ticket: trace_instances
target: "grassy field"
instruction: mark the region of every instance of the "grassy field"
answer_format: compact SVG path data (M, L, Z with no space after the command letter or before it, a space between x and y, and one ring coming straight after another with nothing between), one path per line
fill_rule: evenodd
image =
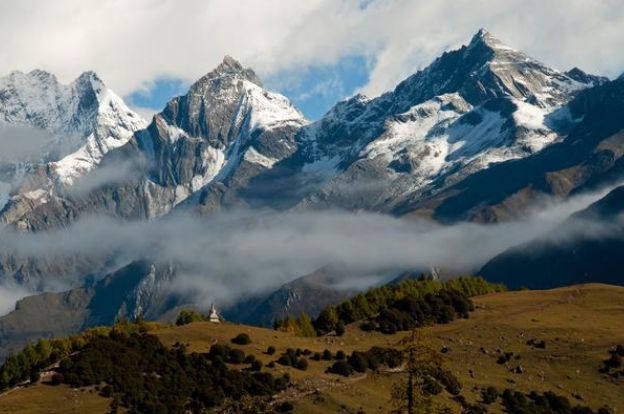
M110 404L109 400L100 396L92 389L73 389L67 386L53 386L41 384L23 388L15 389L0 396L0 413L7 413L24 414L45 413L49 414L84 413L107 413Z
M624 343L624 288L597 284L542 291L525 291L500 293L473 298L477 308L469 320L460 320L426 329L428 338L436 348L447 347L446 366L461 380L464 396L471 402L479 401L480 389L492 385L501 390L508 388L526 392L551 390L576 402L596 409L606 404L619 413L624 412L624 383L616 383L598 371L610 348ZM227 342L238 333L247 332L253 340L251 344L237 347L255 355L266 364L277 359L286 348L339 351L366 350L375 345L387 347L396 345L404 334L389 336L361 331L357 326L349 326L343 337L298 338L288 333L234 324L214 324L201 322L179 327L162 328L154 333L166 344L186 343L191 351L207 351L213 343ZM359 374L346 378L324 373L330 362L310 360L307 372L277 365L268 372L289 372L295 385L277 398L295 401L295 413L348 412L385 413L389 411L390 391L393 384L402 378L402 373ZM0 396L0 413L42 413L61 412L106 413L106 399L87 391L38 384ZM514 358L506 365L497 364L500 352L514 352ZM529 339L545 340L545 349L540 349L526 344ZM457 411L459 405L443 396L440 401ZM270 344L278 349L273 357L263 353ZM491 405L490 412L501 412L501 406ZM511 372L519 368L522 373Z

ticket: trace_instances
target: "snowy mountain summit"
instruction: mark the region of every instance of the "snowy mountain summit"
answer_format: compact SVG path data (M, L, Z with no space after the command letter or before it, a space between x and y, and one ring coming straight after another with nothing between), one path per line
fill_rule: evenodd
M364 208L390 212L426 193L433 194L443 188L493 164L529 156L561 140L575 122L566 106L580 91L605 83L606 79L589 75L578 69L566 73L555 70L506 45L485 30L480 30L467 45L453 51L445 52L429 66L404 80L393 90L373 99L358 95L340 103L308 129L304 171L316 171L320 165L328 165L334 170L325 176L330 178L325 186L302 201L304 207L337 205L348 208ZM351 192L345 199L342 189L353 188L353 182L364 180L380 183L355 199Z
M115 215L149 218L164 215L180 204L208 212L224 207L339 208L408 215L419 204L472 175L499 163L529 157L563 140L581 119L570 110L569 103L585 90L608 81L575 68L567 72L559 72L510 47L482 29L464 47L444 53L427 67L400 82L395 89L371 99L359 94L338 103L319 120L311 123L282 95L266 90L255 72L228 56L214 69L194 83L185 95L172 98L148 125L136 115L90 71L69 85L60 85L52 75L39 71L28 74L13 74L3 80L0 106L5 120L19 122L49 131L56 137L46 154L49 170L44 176L56 184L71 186L77 178L94 168L110 150L120 149L147 161L148 171L140 171L121 188L95 189L88 203L70 202L71 209L112 209ZM51 206L30 207L3 215L6 223L22 219L27 228L48 225ZM68 200L57 200L59 212L68 209ZM28 189L48 188L39 181Z
M255 169L270 169L276 162L291 155L295 149L294 138L297 131L308 122L286 97L264 89L260 80L252 70L245 67L227 55L218 67L201 78L191 86L187 94L170 100L163 111L155 116L153 122L144 133L138 134L139 145L148 159L153 161L153 175L157 184L163 186L178 186L176 204L213 181L226 182L236 177L242 180L256 173Z
M102 82L94 72L85 72L68 85L61 84L53 74L40 70L35 70L28 73L14 72L0 79L0 131L4 136L2 141L12 139L16 131L21 131L19 139L30 142L28 154L22 151L22 158L3 157L2 179L5 183L5 189L25 185L30 192L36 191L40 194L50 191L57 185L69 186L79 177L94 169L106 153L127 143L135 131L146 126L146 122L138 115L129 109L123 101Z

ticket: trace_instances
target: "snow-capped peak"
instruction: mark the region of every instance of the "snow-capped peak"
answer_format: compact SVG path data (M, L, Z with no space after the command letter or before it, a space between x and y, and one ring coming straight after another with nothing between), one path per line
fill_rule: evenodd
M230 56L226 55L221 63L213 70L201 78L190 87L190 92L200 93L201 94L205 92L207 85L213 84L217 81L238 80L246 80L255 84L262 88L263 86L262 82L251 68L246 68L239 62Z
M174 133L171 138L176 141L180 136L201 137L216 147L229 145L229 141L237 137L231 133L238 130L238 134L248 135L255 130L266 130L281 126L292 125L301 126L307 122L302 114L283 95L265 90L260 80L252 69L244 67L233 58L226 56L218 67L193 84L186 95L175 98L168 103L165 109L158 117L164 119Z
M485 45L494 50L515 50L508 46L485 29L481 28L473 37L470 42L468 47L474 47L477 45Z
M193 84L185 95L176 97L167 103L163 111L155 116L146 134L138 134L139 145L144 148L148 158L153 160L154 169L162 183L177 185L176 204L215 180L223 182L240 168L246 169L252 164L254 171L260 167L270 169L275 164L295 151L294 135L308 121L283 95L265 90L252 69L246 68L227 55L220 65Z
M50 163L54 180L64 184L71 184L77 177L94 168L99 162L105 153L128 142L135 131L145 127L146 123L140 116L129 109L120 97L107 87L93 71L85 72L69 84L61 84L54 75L42 70L34 70L28 73L14 72L0 79L0 124L40 129L46 131L51 137L37 156L41 162Z

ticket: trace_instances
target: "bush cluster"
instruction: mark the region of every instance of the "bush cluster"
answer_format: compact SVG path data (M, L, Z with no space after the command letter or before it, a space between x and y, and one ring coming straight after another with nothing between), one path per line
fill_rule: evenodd
M401 365L403 361L403 357L402 352L396 349L378 347L374 347L365 352L355 351L347 357L343 351L338 351L336 355L336 362L328 368L328 372L344 376L348 376L356 372L364 373L368 370L376 370L382 365L391 368L395 368ZM331 360L331 353L329 353L330 358Z
M288 348L285 353L283 353L276 362L284 366L291 366L297 369L306 371L308 367L308 360L302 356L305 353L300 349L296 349Z
M534 391L529 394L525 394L511 389L507 389L501 394L502 404L506 412L513 414L592 414L610 414L609 408L601 408L595 411L588 407L579 405L573 406L568 399L549 391L541 394Z
M545 349L546 348L546 344L544 340L540 340L534 339L533 338L527 341L527 345L531 346L535 348L541 349Z
M179 326L185 325L194 322L198 322L207 320L207 317L195 310L188 310L184 309L180 311L176 320L176 325Z
M624 345L617 345L614 349L609 351L610 357L603 361L603 366L600 370L600 372L607 374L613 378L624 377Z
M474 310L473 304L464 294L450 290L441 290L435 293L429 293L420 298L412 297L405 297L389 304L387 308L381 310L376 317L369 319L368 326L363 326L363 330L374 329L386 334L393 334L399 331L404 331L432 324L443 324L451 322L457 317L468 318L470 311Z
M171 350L164 346L155 336L135 333L129 335L111 332L110 336L93 338L79 353L61 361L59 371L63 382L75 387L106 384L101 392L116 399L131 412L148 413L168 413L201 412L220 405L226 398L239 399L245 395L258 396L269 396L285 388L289 382L287 377L275 377L268 373L260 372L255 358L246 359L252 363L251 370L229 369L224 362L238 364L246 360L245 352L220 344L213 345L208 353L187 353L185 346L177 343Z
M238 345L246 345L251 344L251 339L249 335L245 333L241 333L231 339L231 342Z

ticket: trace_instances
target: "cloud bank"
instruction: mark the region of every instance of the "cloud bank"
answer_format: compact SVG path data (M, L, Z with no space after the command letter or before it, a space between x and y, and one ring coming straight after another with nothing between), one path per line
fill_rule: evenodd
M25 162L40 158L44 155L46 147L53 141L52 135L44 130L27 126L5 125L0 125L0 163L6 163Z
M175 291L193 295L198 300L227 302L245 295L272 290L285 283L329 264L339 264L354 274L369 278L374 274L386 277L389 272L407 270L427 270L433 267L440 267L458 272L473 272L494 256L511 247L550 233L570 214L583 208L607 194L606 190L573 198L564 202L544 201L538 210L515 222L486 225L467 223L445 226L418 220L404 220L371 213L352 213L335 211L311 212L262 213L245 211L222 213L202 218L183 214L152 222L121 222L101 217L84 218L69 228L40 234L0 232L0 254L41 257L76 255L108 257L113 255L124 260L142 259L166 265L174 262L180 269L172 287ZM559 241L564 242L581 237L603 237L621 229L612 223L584 222L556 234Z
M233 55L266 76L297 68L333 64L346 56L359 55L368 57L372 63L371 79L362 91L375 95L393 86L401 79L427 64L441 52L465 42L481 27L486 27L504 41L558 68L568 69L576 65L593 72L614 77L624 71L624 4L618 0L438 0L312 0L304 2L277 0L224 2L217 0L136 0L131 2L119 0L61 0L50 2L25 0L0 2L0 37L4 40L0 49L1 72L39 68L50 70L68 81L87 68L97 71L109 85L123 95L142 88L148 88L160 78L169 77L192 81L213 68L225 54Z

